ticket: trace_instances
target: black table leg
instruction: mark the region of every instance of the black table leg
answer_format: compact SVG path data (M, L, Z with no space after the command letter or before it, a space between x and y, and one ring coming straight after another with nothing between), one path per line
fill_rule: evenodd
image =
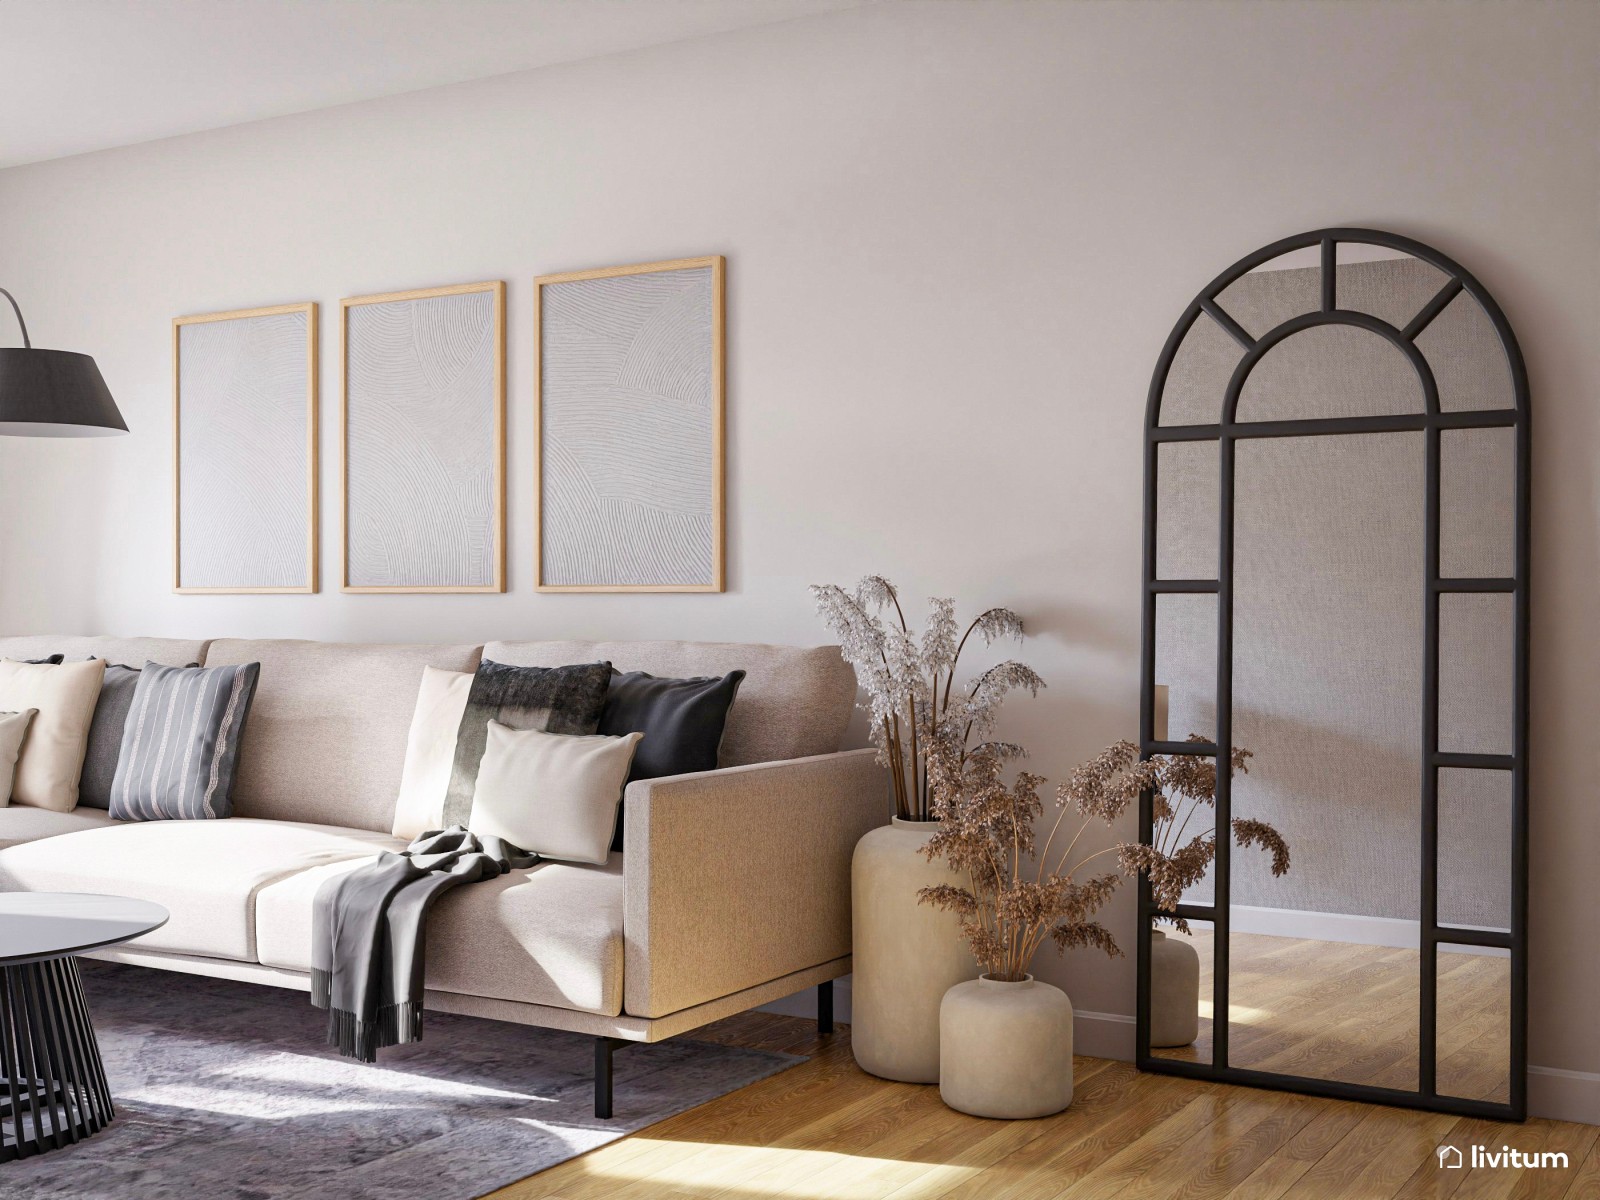
M832 1034L834 1030L834 988L832 979L817 985L817 1033L822 1034Z
M31 1156L72 1144L101 1130L113 1117L114 1109L88 1012L75 959L66 957L0 968L0 1162Z

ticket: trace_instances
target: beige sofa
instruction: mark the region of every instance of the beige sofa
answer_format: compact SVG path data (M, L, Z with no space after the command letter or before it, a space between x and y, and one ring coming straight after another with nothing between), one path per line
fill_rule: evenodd
M0 638L0 657L95 656L131 665L262 663L258 689L243 740L230 820L120 823L91 808L62 814L15 805L0 809L0 890L78 891L134 896L168 907L170 923L134 943L93 953L113 961L308 990L312 897L323 882L404 843L390 834L411 715L423 666L472 671L480 660L547 666L598 660L663 676L716 675L742 667L748 674L729 717L720 770L633 783L625 793L625 850L600 867L547 862L443 895L427 925L428 1008L591 1034L597 1041L597 1113L609 1115L610 1053L618 1045L659 1040L839 977L850 970L849 862L857 838L890 817L885 779L870 750L837 752L854 702L854 677L835 649L692 643L520 642L481 646L340 644L281 640L186 640L34 636Z

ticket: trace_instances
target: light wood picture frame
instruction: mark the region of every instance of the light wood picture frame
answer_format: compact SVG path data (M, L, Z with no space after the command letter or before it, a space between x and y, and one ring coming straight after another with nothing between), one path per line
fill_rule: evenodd
M539 592L725 592L725 258L705 256L539 276L535 281L535 575Z
M173 591L178 594L311 594L319 588L318 500L319 446L319 307L314 301L178 317L172 320L173 392Z
M346 298L341 301L341 381L342 591L349 593L498 593L506 591L506 493L505 282L491 281Z

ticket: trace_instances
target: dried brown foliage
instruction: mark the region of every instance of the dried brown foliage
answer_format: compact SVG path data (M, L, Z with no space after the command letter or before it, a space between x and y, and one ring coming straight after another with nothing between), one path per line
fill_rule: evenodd
M1147 789L1152 794L1153 836L1151 844L1125 843L1117 847L1120 866L1128 874L1146 874L1157 908L1173 914L1185 890L1202 880L1216 855L1215 823L1184 840L1192 820L1201 808L1215 808L1216 760L1195 755L1157 756L1140 761L1136 744L1122 740L1074 771L1062 794L1082 812L1112 821ZM1235 844L1243 848L1258 847L1271 853L1273 876L1283 876L1290 868L1289 844L1275 828L1259 820L1236 818L1230 821ZM1251 752L1235 746L1229 756L1232 771L1247 774ZM1172 923L1187 932L1187 923L1173 915ZM1200 743L1207 739L1192 733L1187 740Z
M1036 851L1035 821L1043 812L1042 777L1023 770L1007 785L1006 765L1022 753L1014 744L987 742L965 750L963 740L947 733L928 742L927 759L932 811L941 823L924 852L931 858L942 858L969 880L966 887L950 884L922 889L921 901L956 913L971 949L985 973L1000 979L1020 980L1047 939L1059 949L1093 947L1115 957L1122 954L1110 932L1094 918L1121 882L1115 871L1086 878L1082 871L1094 854L1067 866L1078 836L1052 861L1049 847L1068 809L1059 793L1056 802L1061 811L1041 853ZM1091 823L1085 818L1077 836Z

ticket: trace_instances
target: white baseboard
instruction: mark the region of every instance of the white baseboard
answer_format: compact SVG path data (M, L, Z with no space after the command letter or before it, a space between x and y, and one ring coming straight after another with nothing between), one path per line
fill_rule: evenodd
M1134 1020L1132 1016L1079 1010L1075 1014L1074 1049L1076 1054L1132 1061L1134 1054ZM814 1020L816 1013L815 988L809 989L761 1006L759 1010ZM835 981L835 1020L844 1024L851 1023L851 977L847 975Z
M1075 1012L1073 1049L1075 1054L1126 1061L1134 1060L1136 1036L1135 1016L1082 1010Z
M1278 936L1406 949L1420 948L1420 926L1418 922L1398 919L1287 909L1233 905L1228 913L1232 932ZM1510 951L1496 947L1441 944L1441 952L1507 957ZM1463 927L1480 930L1487 927Z
M1529 1065L1528 1071L1528 1107L1531 1116L1600 1126L1600 1074Z

